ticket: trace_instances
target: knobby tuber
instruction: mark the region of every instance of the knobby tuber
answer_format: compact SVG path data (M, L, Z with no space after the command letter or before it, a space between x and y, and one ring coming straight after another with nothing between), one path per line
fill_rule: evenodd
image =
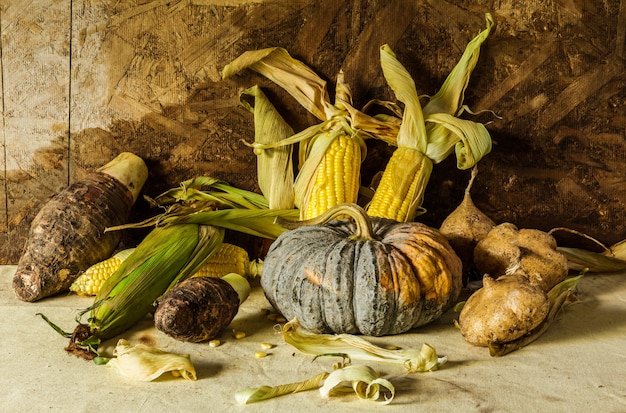
M13 279L13 289L19 299L31 302L69 290L70 284L88 267L107 258L112 254L120 239L120 232L104 232L107 227L124 224L130 215L131 209L147 179L148 171L144 161L136 155L126 152L120 155L96 171L84 177L52 197L41 209L32 221L27 240Z
M483 281L483 287L470 296L464 305L459 316L459 324L461 332L467 342L477 346L487 346L494 344L511 342L529 333L541 323L547 315L549 310L549 303L546 293L536 286L528 282L526 278L521 275L504 275L495 279L485 274Z
M177 340L191 342L201 342L210 340L218 335L222 329L228 326L238 312L240 305L248 296L250 289L248 281L243 277L237 274L231 273L221 278L211 277L194 277L181 282L173 287L165 294L155 310L154 319L156 328L162 332Z
M491 229L496 226L495 222L479 209L475 205L471 196L471 189L477 174L477 166L472 169L471 177L465 191L463 199L459 205L442 223L440 227L440 231L448 240L450 244L461 260L463 265L464 281L468 282L470 268L473 266L473 251L478 242L485 238Z
M557 244L554 238L548 233L534 229L519 229L511 223L502 223L493 228L476 246L474 250L474 263L480 273L496 277L506 273L514 273L522 275L527 278L530 282L546 292L566 278L569 270L567 258L557 250Z

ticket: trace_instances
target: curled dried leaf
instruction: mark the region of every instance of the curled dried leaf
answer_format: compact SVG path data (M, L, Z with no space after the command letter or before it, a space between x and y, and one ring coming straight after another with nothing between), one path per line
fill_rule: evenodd
M393 399L395 395L395 389L391 382L386 379L379 377L378 373L369 366L355 365L351 365L333 371L329 374L320 390L320 395L324 398L328 398L335 392L346 386L350 386L360 399L386 404L390 403Z
M447 362L447 357L439 357L434 347L425 342L420 349L411 348L397 349L382 348L358 336L349 334L319 334L308 331L300 327L298 321L294 319L283 326L283 337L285 342L302 352L318 356L328 354L342 354L354 360L363 360L399 364L403 365L408 372L424 372L436 370L440 366Z
M182 377L187 380L196 380L197 378L195 369L190 359L189 355L184 355L166 352L158 349L139 344L133 346L126 339L120 339L117 344L114 353L115 358L112 358L107 364L107 366L117 369L120 374L131 379L141 381L150 381L154 380L163 374L169 372L173 375Z

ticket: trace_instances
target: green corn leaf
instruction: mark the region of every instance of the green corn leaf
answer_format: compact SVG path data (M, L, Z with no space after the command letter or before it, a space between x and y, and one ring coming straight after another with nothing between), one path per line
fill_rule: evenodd
M221 228L191 224L189 225L173 225L154 228L104 284L94 300L102 303L92 310L90 318L90 328L102 339L113 337L129 328L150 312L154 301L176 282L187 278L194 274L198 269L222 243L225 231Z
M299 218L299 210L295 209L287 210L272 210L274 209L262 210L226 209L224 210L218 210L201 212L184 216L179 216L168 218L163 218L161 221L162 225L179 224L197 224L217 226L251 235L269 239L274 239L284 232L285 228L275 223L276 217L282 217L286 219L295 220Z

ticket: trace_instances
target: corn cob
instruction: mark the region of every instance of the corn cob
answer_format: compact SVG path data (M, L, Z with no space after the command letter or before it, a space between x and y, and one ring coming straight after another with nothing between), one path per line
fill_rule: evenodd
M220 247L192 277L208 276L215 277L222 277L230 273L235 273L243 276L250 277L260 276L262 265L261 261L256 261L250 260L249 256L246 250L236 245L227 243L223 243Z
M417 208L421 206L425 189L433 168L433 161L418 150L410 147L398 147L392 155L384 171L379 184L367 209L368 215L391 219L401 222L410 221L416 214Z
M255 109L255 134L259 138L252 144L256 154L263 154L265 150L300 144L298 171L293 187L294 204L300 211L300 219L312 219L337 204L357 202L360 185L360 165L366 153L365 139L375 137L389 143L395 143L395 136L397 132L396 121L389 122L387 118L372 117L352 107L352 94L342 71L338 72L333 103L327 91L327 83L305 64L291 57L285 49L276 47L245 52L223 68L222 78L228 78L245 69L254 70L283 88L321 122L290 136L283 127L278 139L263 140L264 135L276 135L275 126L269 122L268 110L263 111ZM285 169L284 162L272 170L265 168L259 174L272 176ZM254 96L256 102L264 102L258 91L250 91L250 95Z
M118 269L121 264L134 250L133 248L120 251L109 258L99 262L91 266L76 279L70 286L70 291L74 292L80 295L91 296L96 295L103 283Z
M487 37L493 25L492 15L486 14L487 28L469 43L463 55L438 92L429 101L423 109L414 82L409 73L400 63L388 45L380 47L381 65L385 79L400 102L404 103L403 113L396 141L397 147L384 171L380 182L367 209L369 215L396 220L402 222L413 220L422 203L425 190L433 168L433 164L441 162L454 151L456 155L459 169L467 169L472 167L491 150L491 139L488 131L482 124L458 118L463 109L463 99L470 75L478 59L480 47Z
M315 172L314 184L306 196L303 219L310 219L318 216L327 210L341 203L356 203L360 184L361 147L356 139L344 133L340 133L332 138L332 142L328 147Z
M246 250L233 244L223 243L208 259L205 263L192 277L204 276L221 277L230 273L235 273L250 277L260 276L262 262L250 261ZM119 252L110 258L93 265L77 278L77 280L71 285L70 290L80 295L91 296L96 295L106 280L119 268L121 264L135 249L131 248Z
M144 317L152 310L154 301L175 284L192 276L219 247L223 241L224 229L208 225L182 224L154 228L111 276L107 279L98 292L90 312L89 325L90 335L99 341L113 337L125 331Z

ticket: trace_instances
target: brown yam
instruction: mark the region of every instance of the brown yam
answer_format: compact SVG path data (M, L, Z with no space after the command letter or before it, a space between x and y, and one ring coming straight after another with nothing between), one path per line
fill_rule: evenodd
M533 284L539 286L545 293L566 278L569 270L567 258L557 250L556 240L548 233L534 229L519 229L511 223L502 223L493 228L484 239L477 244L474 250L474 262L480 273L495 276L507 273L516 273L524 276Z
M211 340L217 336L221 330L228 326L238 312L240 301L237 291L224 279L212 277L194 277L181 282L173 287L164 295L157 308L154 315L155 326L159 330L177 340L191 342L199 342Z
M141 159L129 153L123 153L104 167L86 176L52 197L42 208L32 221L28 237L13 280L13 288L18 298L24 301L31 302L66 291L80 273L92 265L107 258L112 254L120 239L120 234L116 231L104 233L107 227L123 224L127 221L132 207L147 176L147 168Z
M494 344L511 342L529 333L543 322L549 312L550 304L546 294L538 287L529 283L527 279L520 275L503 275L496 279L486 276L483 280L483 287L472 294L464 305L459 317L460 330L466 341L477 346L488 346Z
M440 227L440 231L447 239L463 263L464 281L467 281L469 269L473 266L473 252L477 243L487 236L490 230L496 225L494 221L474 205L471 195L471 189L477 174L477 166L472 169L471 177L465 191L464 198L457 208L443 221Z

